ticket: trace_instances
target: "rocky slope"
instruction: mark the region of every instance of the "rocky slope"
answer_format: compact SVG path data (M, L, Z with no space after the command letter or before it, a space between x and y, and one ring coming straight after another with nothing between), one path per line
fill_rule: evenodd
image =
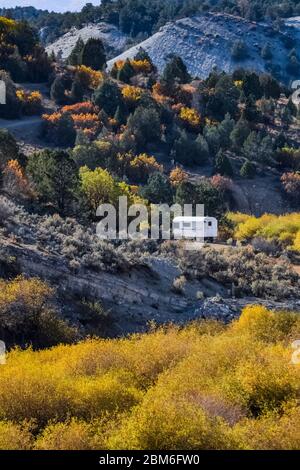
M277 31L270 25L256 23L240 18L225 14L217 14L209 13L204 15L181 19L173 23L168 23L155 34L137 46L131 48L107 63L110 69L115 61L120 59L133 58L140 46L144 48L160 71L164 68L165 63L170 53L180 55L184 60L190 73L204 79L211 71L215 67L220 70L231 72L239 66L258 71L267 71L271 72L284 81L288 82L291 78L287 72L286 68L291 41L296 43L296 49L300 49L299 22L290 20L281 32ZM233 58L231 52L233 44L238 40L244 40L249 56L244 60L238 61ZM261 50L266 44L270 44L273 58L267 61L261 57Z
M110 55L115 55L121 53L125 49L128 38L113 25L105 23L100 23L96 24L89 24L80 29L73 28L53 43L47 46L46 49L49 54L54 51L55 55L65 60L70 54L80 36L85 43L90 38L100 38L106 46Z

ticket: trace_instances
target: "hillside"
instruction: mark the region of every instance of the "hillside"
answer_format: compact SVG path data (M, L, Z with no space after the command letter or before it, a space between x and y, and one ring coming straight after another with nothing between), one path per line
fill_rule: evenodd
M294 43L297 50L300 46L299 37L299 30L291 20L281 33L275 30L272 26L253 22L226 14L215 13L209 13L204 15L181 19L173 23L168 23L152 36L137 46L131 48L119 56L108 62L108 69L112 68L115 61L134 57L140 47L145 49L160 72L162 71L170 54L177 54L183 57L190 73L201 78L207 77L213 68L231 73L238 67L260 71L271 72L278 78L288 82L291 77L286 70L287 62L288 42ZM236 60L232 54L232 47L237 40L243 40L248 56L242 60ZM261 51L266 44L272 44L272 59L266 60L262 58Z
M79 37L85 42L91 38L98 38L102 40L110 53L110 56L113 56L123 51L124 51L128 37L120 31L116 26L102 22L95 24L89 24L80 29L73 28L54 42L47 46L46 51L50 54L53 50L56 55L62 59L67 59L72 51Z
M12 19L13 11L0 18L0 78L3 90L0 107L0 459L2 450L95 450L95 465L102 464L102 453L114 460L113 449L153 450L143 458L155 457L153 449L171 450L169 464L187 448L203 463L198 450L300 449L299 407L300 349L300 108L293 81L300 79L300 13L295 0L280 5L277 0L246 1L233 0L155 0L102 0L99 8L87 3L81 13L60 14L25 10L29 22ZM135 469L133 460L108 462ZM130 44L139 44L125 53Z

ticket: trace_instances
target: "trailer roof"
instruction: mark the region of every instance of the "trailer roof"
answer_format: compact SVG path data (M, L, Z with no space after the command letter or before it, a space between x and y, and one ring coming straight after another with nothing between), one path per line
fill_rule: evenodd
M216 221L217 223L217 219L213 217L205 216L206 217L192 216L178 216L173 219L173 222L186 221L197 221L201 222L205 220Z

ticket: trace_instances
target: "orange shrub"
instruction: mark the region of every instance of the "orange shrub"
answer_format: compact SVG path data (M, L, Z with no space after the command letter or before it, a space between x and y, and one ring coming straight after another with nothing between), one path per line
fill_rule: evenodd
M210 180L213 186L219 190L220 191L227 191L231 189L232 187L232 181L231 179L226 177L219 174L215 174Z
M3 174L3 185L5 189L9 194L14 195L21 195L25 197L33 197L33 192L30 186L30 184L22 168L17 160L10 160L4 169Z
M98 110L91 102L87 101L85 102L79 103L72 105L67 105L63 107L62 106L61 112L64 113L68 112L72 114L72 115L77 114L95 114Z
M98 108L90 102L85 102L72 105L68 105L61 108L60 112L56 112L50 115L46 114L42 116L44 120L48 125L48 131L50 126L53 130L58 123L65 114L69 114L72 118L76 130L80 130L92 139L95 138L101 129L101 123L98 117Z
M185 171L178 167L177 167L171 171L169 177L171 185L175 187L182 183L183 182L187 181L188 177L187 173Z

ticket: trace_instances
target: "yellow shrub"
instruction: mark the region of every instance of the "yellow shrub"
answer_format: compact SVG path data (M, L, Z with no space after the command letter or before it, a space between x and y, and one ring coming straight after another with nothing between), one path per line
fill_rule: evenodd
M152 64L146 59L142 60L131 60L130 63L136 73L150 73L152 70Z
M256 420L250 419L243 420L237 425L233 431L234 436L239 443L240 448L247 450L255 449L258 450L300 450L300 426L299 428L300 412L299 408L295 404L292 408L287 408L286 412L283 416L279 415L269 415Z
M293 249L300 252L300 230L299 230L296 235L294 241L293 245Z
M291 362L292 349L289 344L300 335L298 315L287 312L271 312L260 306L246 307L239 320L227 326L216 322L195 322L183 328L173 326L151 330L147 333L116 340L88 340L76 345L62 346L37 352L14 350L8 354L6 366L0 369L0 447L27 448L33 445L31 435L26 424L20 424L34 420L35 449L42 449L221 449L255 449L265 448L300 449L300 437L297 426L299 419L299 405L297 401L300 382L300 366ZM6 439L5 428L10 439Z
M235 224L235 225L243 223L247 221L251 216L248 214L243 213L239 212L233 213L235 212L230 212L228 213L227 214L227 218Z
M33 442L33 436L31 435L30 428L26 422L22 423L22 425L18 425L8 421L0 421L0 450L28 450L32 448Z
M300 321L298 313L286 312L273 312L268 310L264 307L258 305L256 306L248 306L244 308L240 317L239 320L232 325L233 331L242 332L252 335L257 340L268 342L273 342L282 341L289 338L292 332L299 328L299 335L300 333Z
M42 96L40 92L36 91L28 92L22 89L20 89L16 91L16 93L17 97L22 104L22 112L26 115L31 115L40 114L42 110Z
M54 292L46 283L37 278L26 279L20 276L11 281L5 281L0 279L0 317L3 317L9 314L11 308L14 308L14 313L17 317L19 310L22 315L27 312L28 316L30 315L34 316L39 314L42 310L46 301L52 297Z
M97 450L93 446L93 439L91 425L82 421L75 419L73 419L64 423L57 423L48 425L39 437L38 437L35 445L35 449L40 450ZM97 446L99 451L100 446Z
M196 129L199 127L201 120L199 113L193 108L183 107L180 110L179 115L180 119L189 125L191 128Z
M269 214L265 214L258 218L238 213L237 214L229 213L228 218L235 224L235 238L239 240L244 240L256 237L261 237L269 240L273 240L284 243L286 245L293 244L297 234L300 229L300 213L293 213L280 216Z
M208 417L197 403L191 403L183 397L174 396L160 389L159 392L155 391L150 391L141 406L134 410L130 418L126 418L120 429L108 439L108 447L114 449L126 449L131 450L140 449L175 450L185 449L186 450L217 449L227 449L235 447L234 443L230 436L231 432L229 426L226 425L222 419Z
M141 88L133 86L127 85L122 90L122 94L125 100L126 101L130 103L134 103L140 100L142 96L143 92L143 91Z
M103 79L103 75L100 71L96 71L91 68L84 65L79 65L81 66L76 67L76 74L84 88L89 88L96 89L100 84Z

